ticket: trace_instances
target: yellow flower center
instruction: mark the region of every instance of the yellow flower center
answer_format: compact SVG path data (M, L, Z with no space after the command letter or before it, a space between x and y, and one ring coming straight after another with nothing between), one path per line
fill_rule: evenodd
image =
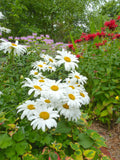
M14 43L11 43L13 47L14 46L18 46Z
M41 77L41 79L44 79L44 77Z
M74 86L68 86L71 87L72 89L76 89L75 88Z
M63 108L68 109L69 109L69 107L67 103L65 104L63 104Z
M38 75L38 72L34 72L35 75Z
M47 67L50 69L52 69L52 67Z
M45 80L41 79L40 78L39 82L45 82Z
M71 100L75 100L75 96L72 94L70 94L68 95Z
M58 91L59 89L59 87L55 85L51 86L51 89L54 91Z
M75 78L80 79L80 77L76 75L75 74Z
M50 62L54 62L53 61L50 57L49 60Z
M39 90L42 91L42 88L37 85L34 85L34 88Z
M67 62L71 62L71 59L68 57L64 57L64 60Z
M37 65L42 68L44 66L42 65Z
M49 119L49 115L50 116L48 112L41 112L39 115L39 117L45 120Z
M84 97L86 96L84 94L80 92L80 94L83 98Z
M46 62L43 62L43 64L46 64Z
M48 103L52 102L48 99L43 100L47 103Z
M26 107L30 110L34 110L35 109L34 105L31 104Z

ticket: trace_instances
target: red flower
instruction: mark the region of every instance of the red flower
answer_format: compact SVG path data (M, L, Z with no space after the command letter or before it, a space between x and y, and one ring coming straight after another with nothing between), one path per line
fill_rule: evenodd
M117 26L118 28L118 25L114 23L117 21L113 20L109 20L111 21L107 21L103 24L108 27L110 28L108 29L114 31Z
M120 20L120 16L119 17L118 15L117 20Z
M81 55L77 54L79 55L76 55L77 58L80 58Z
M87 41L92 40L97 36L94 32L93 34L89 34L85 36L84 35L84 39Z
M108 33L107 36L112 37L114 36L114 33Z
M102 27L101 30L104 31L105 31L106 27Z
M75 43L78 43L82 41L82 39L79 39L75 40Z
M106 33L102 31L101 33L97 32L96 35L100 37L105 37Z

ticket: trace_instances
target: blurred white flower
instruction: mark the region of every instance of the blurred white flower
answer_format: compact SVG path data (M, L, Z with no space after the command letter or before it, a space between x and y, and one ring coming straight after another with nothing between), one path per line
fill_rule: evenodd
M0 96L3 94L0 90Z
M18 42L17 40L15 43L12 43L8 41L1 39L0 39L2 42L0 44L0 50L3 50L4 53L8 53L6 52L11 53L13 50L13 52L15 56L18 55L19 56L24 54L27 50L25 47L26 46L20 45L19 46Z
M0 32L4 32L9 33L11 32L11 30L4 27L1 27L0 25Z
M0 19L3 19L5 17L2 13L1 11L0 13Z

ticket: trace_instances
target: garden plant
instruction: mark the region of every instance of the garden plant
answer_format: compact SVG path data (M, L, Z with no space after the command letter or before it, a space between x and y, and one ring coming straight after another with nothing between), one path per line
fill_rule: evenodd
M91 119L96 119L111 126L111 122L119 122L119 108L120 103L119 98L120 92L119 71L120 61L119 34L116 30L119 26L120 15L116 20L105 22L106 28L102 28L103 31L92 34L81 33L80 39L74 41L71 35L72 44L65 45L62 42L56 43L46 35L38 35L35 33L26 37L15 37L9 36L7 41L1 37L0 50L0 84L1 82L0 91L0 154L1 160L61 160L110 160L110 158L103 154L100 149L102 147L107 147L105 143L105 139L95 131L89 128L92 122Z

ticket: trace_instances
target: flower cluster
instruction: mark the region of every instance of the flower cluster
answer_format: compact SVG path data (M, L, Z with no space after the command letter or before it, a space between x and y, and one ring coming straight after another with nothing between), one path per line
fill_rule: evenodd
M34 100L28 100L24 103L17 107L18 111L17 110L18 113L22 111L21 118L22 120L25 116L30 121L33 128L41 129L45 131L47 125L47 128L57 127L57 118L61 116L65 116L63 117L69 120L67 121L76 121L80 118L81 114L80 107L89 103L89 97L84 87L84 85L86 82L87 78L84 76L80 75L80 73L76 71L78 60L75 55L72 55L71 52L67 52L66 50L62 49L62 51L57 51L57 54L55 58L52 57L48 55L42 54L40 55L42 59L42 60L37 61L32 64L33 69L30 72L30 76L32 76L32 78L25 78L25 80L22 85L22 87L27 87L29 88L28 95L34 95ZM64 73L64 69L68 74L67 77L63 79L52 79L48 78L50 74L56 74L60 69L61 68L62 68Z
M115 20L109 20L111 21L106 21L104 25L110 28L108 29L114 31L117 26L118 28L118 25L117 25Z

